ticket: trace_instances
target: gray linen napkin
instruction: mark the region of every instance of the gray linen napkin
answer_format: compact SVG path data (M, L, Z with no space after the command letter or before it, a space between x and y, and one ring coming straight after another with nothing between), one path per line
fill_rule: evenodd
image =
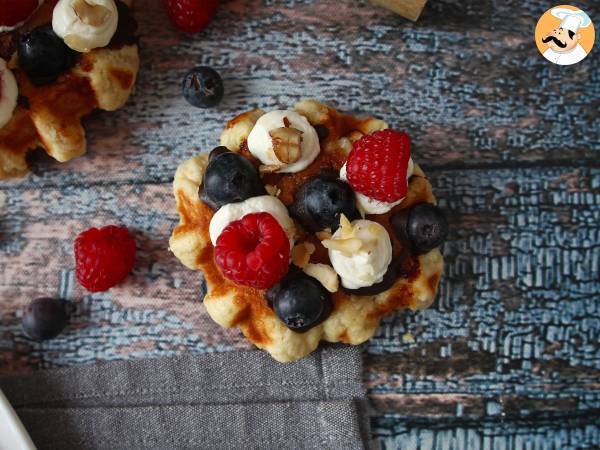
M232 449L272 449L291 448L314 449L360 449L368 447L369 430L362 376L361 354L357 347L323 347L300 362L280 364L263 352L232 352L149 360L124 361L45 371L0 379L0 386L14 407L39 449L185 449L189 448Z

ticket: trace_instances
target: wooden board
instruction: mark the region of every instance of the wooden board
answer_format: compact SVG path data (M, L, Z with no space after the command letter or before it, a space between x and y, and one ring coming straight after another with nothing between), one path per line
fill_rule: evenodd
M259 8L250 0L224 2L214 24L193 39L170 29L159 2L139 1L143 66L135 96L124 109L114 114L98 113L87 120L90 154L63 166L38 153L30 159L35 173L26 180L0 184L0 374L99 361L250 348L236 331L223 330L211 322L201 304L202 278L184 268L167 250L168 237L177 220L169 186L177 164L197 151L212 149L227 118L252 107L285 107L304 97L317 97L342 109L379 115L395 127L408 130L414 141L414 157L428 172L442 207L448 211L453 230L444 248L447 265L438 301L427 312L398 314L386 320L376 336L365 347L365 378L374 410L373 431L383 448L520 448L555 449L600 447L600 279L600 138L598 60L595 50L584 62L570 69L550 66L537 52L530 31L546 6L535 2L475 2L431 1L417 25L362 2L263 2ZM89 295L73 279L72 240L83 228L121 222L135 231L139 249L138 266L125 284L103 294ZM20 308L34 297L62 295L78 304L71 327L57 339L37 345L27 341L19 329ZM210 64L224 75L227 93L220 107L204 111L187 106L179 91L182 74L194 64ZM594 19L600 12L591 3L581 5Z

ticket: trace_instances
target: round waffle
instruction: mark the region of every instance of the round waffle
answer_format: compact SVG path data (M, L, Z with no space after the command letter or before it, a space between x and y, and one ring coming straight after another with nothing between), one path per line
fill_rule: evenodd
M20 33L51 22L54 2L48 1L42 5L21 29L0 36L0 57L8 59L18 81L20 100L11 119L0 131L0 180L22 176L28 172L26 154L39 146L57 161L65 162L86 152L85 132L80 119L97 108L108 111L113 111L123 106L128 99L134 87L139 67L138 47L132 29L127 29L127 22L122 23L109 46L82 53L77 64L58 78L56 82L41 86L36 86L29 82L27 75L18 68L14 45ZM131 6L132 1L123 1L127 6Z
M427 308L434 299L443 269L443 258L438 248L422 255L412 255L395 237L389 224L389 214L420 203L436 203L427 177L416 163L410 179L406 198L388 214L367 216L386 228L392 240L393 252L400 265L400 276L389 289L376 295L361 296L348 294L341 288L332 295L333 311L325 321L303 333L292 331L278 318L265 299L265 291L236 284L224 277L214 261L214 248L209 237L209 225L214 212L198 195L208 160L208 154L203 153L182 163L176 171L173 186L180 222L173 232L170 241L170 248L182 263L191 269L203 271L208 290L203 303L213 320L225 327L239 327L246 337L258 347L267 351L278 361L285 362L300 359L316 349L320 340L346 343L356 345L368 340L375 332L382 317L396 310L407 308L413 310ZM297 189L306 181L324 169L340 170L353 143L363 135L387 128L386 122L373 118L359 118L344 114L312 99L295 104L295 111L306 117L313 126L325 126L329 134L321 143L321 152L318 158L303 171L292 174L263 174L263 181L285 205L290 205ZM229 121L221 137L221 145L252 159L246 145L246 140L255 123L264 111L254 110L242 114ZM327 251L315 236L303 232L297 223L296 243L311 242L318 248L310 257L312 262L329 263Z

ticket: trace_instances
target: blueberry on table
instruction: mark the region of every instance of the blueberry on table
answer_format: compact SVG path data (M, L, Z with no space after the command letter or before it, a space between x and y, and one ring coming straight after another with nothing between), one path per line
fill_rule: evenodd
M330 293L315 279L298 270L291 270L282 281L267 291L266 297L277 315L287 327L297 332L304 332L317 325L327 318L331 312L332 306Z
M211 158L205 172L203 182L201 196L212 208L217 209L226 204L240 202L252 197L263 195L266 193L258 172L249 160L239 154L231 152L223 152Z
M332 231L338 228L341 214L345 215L350 221L360 218L360 214L356 206L355 194L350 185L339 179L334 173L324 172L309 180L296 192L294 204L290 207L292 215L298 220L307 231L317 232L329 227Z
M70 49L63 41L60 37L55 34L51 26L43 26L45 27L34 28L31 32L23 34L20 38L17 47L17 51L19 67L27 74L31 82L36 85L48 84L53 82L64 72L75 64L77 57L77 53Z
M396 213L390 219L394 232L399 240L417 253L426 253L442 244L446 239L448 232L448 224L445 216L441 209L434 205L427 203L422 203Z
M24 310L22 320L23 329L26 335L33 340L40 341L51 339L60 334L67 324L69 317L69 313L67 304L64 300L49 298L39 298L32 301Z
M200 66L192 69L186 74L182 84L182 89L185 99L193 106L202 108L206 108L215 106L222 100L224 93L224 88L222 80L219 74L212 68L204 66Z

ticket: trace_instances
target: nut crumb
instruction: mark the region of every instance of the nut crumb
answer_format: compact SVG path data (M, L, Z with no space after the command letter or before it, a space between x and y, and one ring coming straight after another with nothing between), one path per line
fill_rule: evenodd
M280 195L281 191L281 189L276 186L268 184L266 184L265 187L265 189L269 195L276 197L277 197Z
M321 241L325 240L333 238L332 237L332 235L331 230L324 230L322 231L316 232L316 237Z
M259 170L260 173L272 173L276 172L282 168L284 167L281 165L260 165Z
M306 274L318 280L328 291L332 293L336 292L339 288L339 280L338 275L333 268L329 265L318 263L320 264L309 264L302 269Z
M292 260L293 264L301 268L305 268L309 263L311 255L313 254L316 248L312 243L308 242L300 243L293 247L292 252Z
M413 343L415 343L415 339L412 333L408 332L402 335L402 342L406 344Z

